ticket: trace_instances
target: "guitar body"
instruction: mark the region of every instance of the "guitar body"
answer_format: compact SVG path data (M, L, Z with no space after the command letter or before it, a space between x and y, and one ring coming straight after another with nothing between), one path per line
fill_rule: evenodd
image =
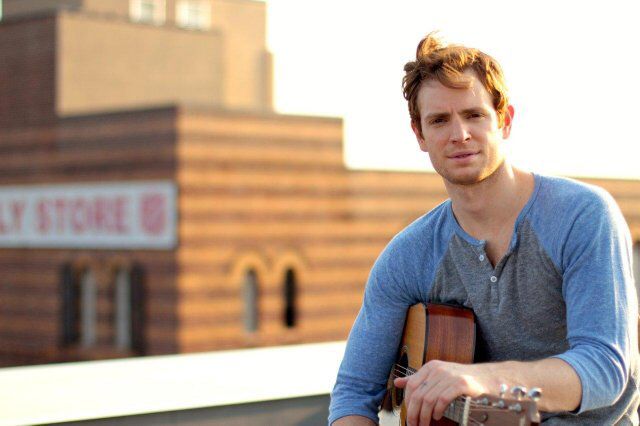
M380 407L379 416L381 425L406 425L406 411L403 390L395 387L392 380L396 377L405 377L416 372L427 362L434 360L440 360L458 363L472 363L474 359L476 332L474 314L470 309L442 304L418 304L411 307L408 311L397 359L391 371L385 396ZM513 387L512 392L514 398L505 397L502 389L499 396L484 394L474 398L460 395L447 407L441 420L432 420L431 425L441 426L450 425L460 425L509 426L507 425L530 426L539 424L540 418L535 400L540 397L541 389L534 388L523 398L526 389L522 387Z
M427 362L433 360L440 360L459 363L472 363L475 349L475 325L474 314L470 309L441 304L415 304L408 311L403 334L396 362L402 368L418 370ZM381 425L399 425L404 426L406 422L406 410L403 400L403 390L395 388L393 381L394 375L392 370L379 415ZM438 421L432 420L431 424L439 426L456 425L457 423L444 417Z

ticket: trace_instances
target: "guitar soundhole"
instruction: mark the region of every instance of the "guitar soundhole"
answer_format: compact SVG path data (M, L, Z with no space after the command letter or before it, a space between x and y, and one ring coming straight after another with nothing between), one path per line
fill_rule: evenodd
M408 367L408 355L404 351L396 363L396 377L405 377ZM404 390L393 386L393 402L394 408L398 408L401 406L404 399Z

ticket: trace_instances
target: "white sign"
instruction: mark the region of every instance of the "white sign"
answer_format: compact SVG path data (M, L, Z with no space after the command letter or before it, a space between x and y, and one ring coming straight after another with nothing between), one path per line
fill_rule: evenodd
M169 249L176 246L176 188L174 183L169 181L146 181L107 183L0 187L0 247L92 248L142 248Z

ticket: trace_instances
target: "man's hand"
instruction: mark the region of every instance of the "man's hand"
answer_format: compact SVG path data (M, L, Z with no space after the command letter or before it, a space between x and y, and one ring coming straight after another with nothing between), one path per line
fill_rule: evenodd
M450 403L457 397L463 395L475 397L485 394L498 394L501 384L505 384L510 388L517 385L529 388L537 387L543 390L542 398L538 402L538 409L542 411L570 411L579 407L582 396L581 382L573 368L564 361L556 358L548 358L543 360L526 362L512 361L478 364L462 364L440 361L429 361L412 376L394 379L394 383L397 387L405 389L405 402L407 409L407 420L410 426L428 425L431 419L439 420Z
M436 420L441 419L447 407L459 396L464 395L474 397L487 393L497 393L500 384L498 379L487 373L487 368L482 368L482 364L468 365L434 360L427 363L416 373L408 377L396 378L393 383L398 387L405 389L405 402L407 410L407 421L410 426L429 425L432 418Z

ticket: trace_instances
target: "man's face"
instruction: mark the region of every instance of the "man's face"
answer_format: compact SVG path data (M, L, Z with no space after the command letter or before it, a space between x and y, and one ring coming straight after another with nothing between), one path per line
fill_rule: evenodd
M414 123L412 127L422 151L428 152L434 169L448 182L459 185L470 185L480 182L493 174L504 163L504 155L501 142L509 136L513 109L510 105L503 124L500 128L497 114L493 106L491 97L473 72L467 71L473 82L469 89L454 89L446 87L436 80L430 80L422 84L418 94L418 105L421 117L421 132Z

